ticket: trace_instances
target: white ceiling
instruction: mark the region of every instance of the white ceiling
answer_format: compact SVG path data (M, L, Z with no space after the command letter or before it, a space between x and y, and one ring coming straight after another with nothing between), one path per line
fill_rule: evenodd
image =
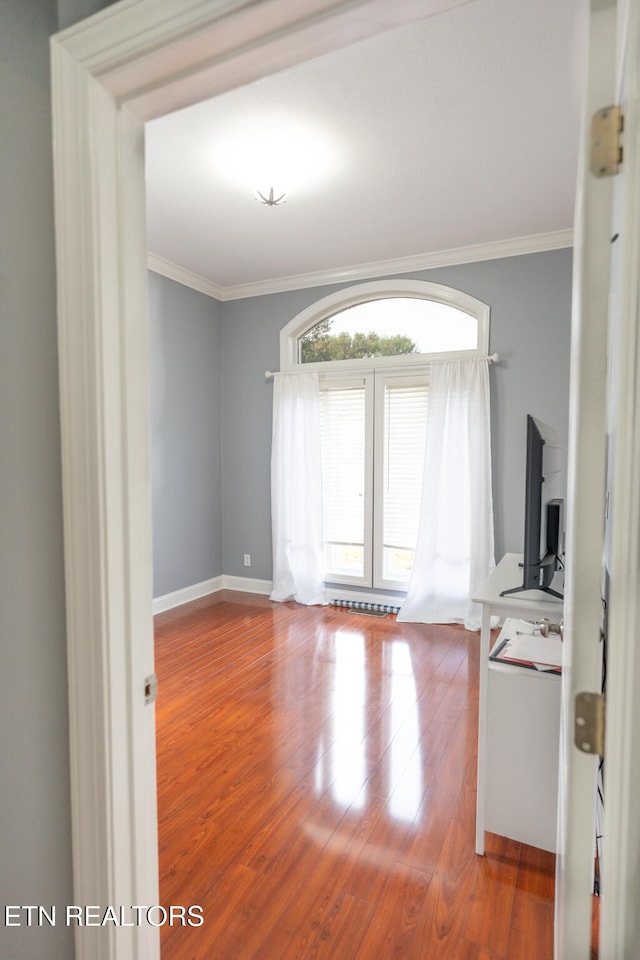
M370 276L438 261L473 259L502 249L501 241L529 238L518 249L568 245L572 228L582 88L586 51L586 3L582 0L473 0L446 13L393 30L147 124L147 193L149 262L162 272L184 277L224 298L324 281L335 276ZM268 137L287 119L318 154L328 142L334 161L330 171L303 184L290 183L287 202L272 209L254 200L251 183L241 183L219 170L221 155L242 126ZM263 156L266 148L247 148L244 156Z

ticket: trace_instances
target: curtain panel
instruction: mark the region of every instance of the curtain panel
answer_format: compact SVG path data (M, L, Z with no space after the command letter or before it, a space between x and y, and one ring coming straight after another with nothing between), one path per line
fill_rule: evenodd
M415 558L406 598L397 620L430 623L461 622L467 629L478 630L481 624L481 609L470 599L495 566L491 477L490 410L488 362L484 359L436 362L432 363L421 512Z
M306 605L324 603L324 579L319 399L319 384L317 372L275 374L274 382L271 482L273 556L273 583L270 599L277 601L293 600Z

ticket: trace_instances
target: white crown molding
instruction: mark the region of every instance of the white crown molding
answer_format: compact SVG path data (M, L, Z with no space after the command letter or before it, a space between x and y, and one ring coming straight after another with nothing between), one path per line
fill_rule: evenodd
M148 254L148 265L151 270L215 298L220 301L228 301L320 286L416 272L424 270L511 257L566 248L573 246L573 229L567 229L488 243L484 243L403 258L379 261L339 268L235 285L226 287L208 280L152 253Z
M159 255L149 252L147 256L147 266L149 270L220 301L225 299L225 292L222 286L159 256Z
M565 230L475 245L402 258L356 265L348 267L280 278L268 281L245 284L224 288L223 300L239 299L312 287L412 272L474 262L497 259L569 247L573 245L573 230Z

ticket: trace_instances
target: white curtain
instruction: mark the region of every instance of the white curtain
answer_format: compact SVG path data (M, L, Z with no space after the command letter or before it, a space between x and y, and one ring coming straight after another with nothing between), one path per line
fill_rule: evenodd
M462 622L467 629L478 630L481 624L481 607L471 602L471 597L495 566L491 482L490 418L488 360L475 360L434 362L431 368L423 492L416 553L406 599L397 620L430 623Z
M273 553L273 586L270 598L277 601L294 600L302 604L324 604L323 573L322 501L318 376L314 373L276 374L274 384L271 480Z

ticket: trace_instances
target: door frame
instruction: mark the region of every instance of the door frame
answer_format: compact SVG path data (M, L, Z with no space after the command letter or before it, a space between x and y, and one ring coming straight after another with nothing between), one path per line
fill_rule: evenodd
M598 758L578 751L573 742L574 704L577 693L600 690L602 670L602 605L606 483L607 337L610 278L610 231L612 204L612 181L608 178L595 179L589 169L591 114L614 100L616 45L616 3L593 0L590 5L588 59L579 160L574 231L566 540L567 566L564 594L564 646L562 683L558 826L558 854L556 864L555 957L588 960L591 954L591 921L596 825L596 785Z
M153 671L152 571L150 491L148 341L143 122L401 24L450 9L466 0L253 0L124 0L51 38L58 327L70 727L71 805L75 903L101 906L157 905L158 881L154 708L145 704L145 680ZM153 960L159 956L159 929L144 923L118 927L76 927L76 960Z
M614 369L609 392L608 433L610 448L609 500L611 505L605 560L610 585L608 603L605 764L604 770L605 796L599 960L612 960L637 954L640 931L638 860L640 856L640 822L638 816L640 800L640 696L640 499L638 495L640 488L640 0L618 0L618 41L615 102L621 104L624 113L623 158L620 174L614 179L612 235L618 234L612 272L610 323L610 367Z
M568 647L568 670L563 669L563 735L560 780L567 804L560 811L560 850L557 892L556 957L560 960L587 960L591 955L591 883L595 845L595 802L596 758L579 753L573 742L574 696L581 691L599 692L601 680L599 626L607 636L606 679L606 720L599 954L600 960L610 960L635 955L640 934L638 859L640 855L640 739L637 735L640 718L640 506L640 484L640 0L591 0L592 37L585 132L581 153L583 166L587 167L591 140L589 125L591 113L615 103L622 107L624 119L622 171L612 180L596 180L584 169L579 180L576 228L572 346L571 468L567 547L571 562L565 587L565 636ZM599 609L601 596L606 599L606 611Z

